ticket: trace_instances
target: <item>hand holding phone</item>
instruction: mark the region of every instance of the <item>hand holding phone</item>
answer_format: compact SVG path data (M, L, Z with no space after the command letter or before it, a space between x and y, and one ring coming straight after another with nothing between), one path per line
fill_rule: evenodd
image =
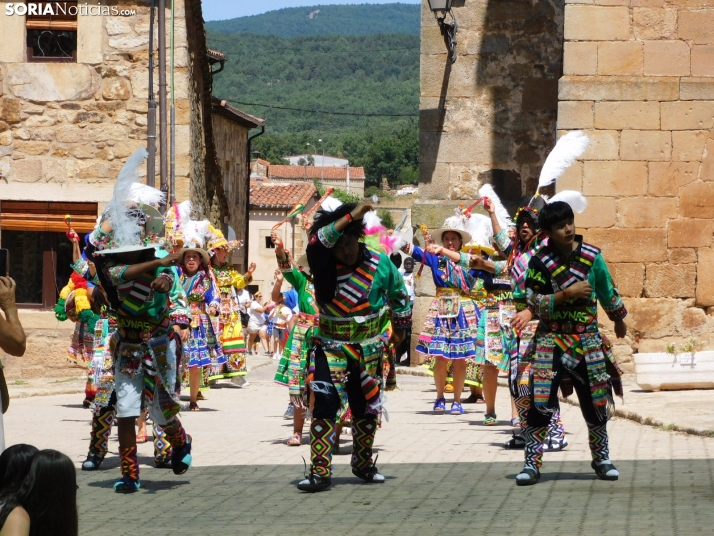
M0 276L9 276L9 250L4 248L0 248Z

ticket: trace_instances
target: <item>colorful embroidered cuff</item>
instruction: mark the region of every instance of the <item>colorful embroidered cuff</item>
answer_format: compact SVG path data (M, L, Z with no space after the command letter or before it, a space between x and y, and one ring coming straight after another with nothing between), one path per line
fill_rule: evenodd
M507 261L494 261L494 276L497 277L502 277L507 275Z
M622 299L618 298L617 303L611 306L602 306L611 321L616 321L624 319L628 313Z
M401 313L392 312L391 320L393 329L398 330L402 330L406 329L410 327L412 323L412 314L411 309Z
M469 268L470 259L471 255L461 252L460 253L460 260L458 264L460 266L463 268L468 270L470 267Z
M555 295L554 294L550 295L537 295L535 299L534 312L540 319L544 321L548 321L551 316L555 306Z
M72 269L79 275L88 280L91 278L89 271L89 264L84 258L80 258L77 262L71 265Z
M401 249L401 251L407 255L411 255L413 251L413 244L409 243L406 243Z
M171 323L180 327L183 329L187 328L190 324L189 317L183 314L172 314L170 318L171 318Z
M169 284L171 286L173 286L174 280L172 276L165 272L161 272L163 273L159 274L159 278L166 280Z
M317 235L321 243L327 248L332 248L336 243L342 235L342 233L336 230L336 226L334 222L320 229L319 228Z
M493 236L493 240L501 251L505 252L513 246L513 244L506 231L503 228L499 233Z
M281 259L277 258L278 267L282 273L291 272L292 270L292 264L290 260L290 256L288 252L285 252L285 258L281 260Z

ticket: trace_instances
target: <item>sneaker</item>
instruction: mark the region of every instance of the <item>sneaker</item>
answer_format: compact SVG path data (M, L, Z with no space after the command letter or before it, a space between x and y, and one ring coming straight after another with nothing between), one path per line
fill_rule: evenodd
M376 464L376 458L374 462L369 465L363 468L352 467L353 474L362 480L369 483L384 483L386 479L383 475L379 473Z
M591 466L595 471L599 479L610 481L615 481L619 479L619 472L609 460L605 460L601 462L592 461Z
M517 435L513 434L513 437L504 444L504 449L513 450L521 450L525 448L525 439L521 435Z
M559 439L554 440L550 439L545 442L543 446L543 452L558 452L564 450L569 444L566 437Z
M293 419L294 415L294 406L292 402L288 405L287 409L284 414L283 417L285 420L289 420Z
M98 469L103 461L104 457L97 454L90 453L85 460L82 465L81 469L84 471L93 471Z
M536 484L539 480L541 476L539 470L531 467L526 466L521 473L516 476L516 484L519 486L527 486Z
M248 383L244 376L235 376L231 378L231 382L235 385L239 387L243 387L248 385Z
M311 474L297 484L297 488L302 491L313 493L320 492L326 490L331 484L331 479L322 477L315 474Z
M137 492L140 488L140 482L129 477L125 475L122 479L115 483L114 488L115 492L120 493L126 494L133 493Z

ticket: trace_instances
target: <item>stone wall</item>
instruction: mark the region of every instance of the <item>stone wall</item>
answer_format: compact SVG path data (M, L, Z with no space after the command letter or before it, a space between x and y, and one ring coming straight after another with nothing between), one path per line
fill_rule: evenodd
M248 193L247 183L250 173L247 158L248 134L250 130L214 113L212 117L213 127L213 134L218 162L223 174L223 188L226 194L229 211L227 224L234 229L239 240L245 240L246 223L246 197ZM247 266L243 266L244 254L239 250L233 254L231 261L242 270L247 270Z
M714 191L714 54L714 6L705 0L595 0L585 3L569 3L565 8L564 75L559 84L558 133L580 128L590 135L592 143L582 160L559 182L558 189L581 189L589 200L589 207L576 221L586 229L586 238L601 247L628 306L631 348L641 351L664 350L666 343L694 337L710 348L714 341L710 334L714 325L713 243Z
M149 1L109 2L138 12L134 17L78 16L78 40L77 63L25 63L25 18L5 15L5 2L0 0L0 26L3 38L0 42L0 171L6 180L0 184L0 198L29 201L75 201L98 202L102 207L111 197L115 179L124 162L137 149L146 145L148 77ZM8 378L14 379L82 374L67 364L64 359L73 328L68 322L58 324L52 311L21 310L20 318L28 334L28 350L24 358L6 357ZM190 121L188 61L183 0L176 0L176 71L175 75L176 117L176 195L178 200L188 199L190 168ZM158 67L155 72L155 81L158 85Z

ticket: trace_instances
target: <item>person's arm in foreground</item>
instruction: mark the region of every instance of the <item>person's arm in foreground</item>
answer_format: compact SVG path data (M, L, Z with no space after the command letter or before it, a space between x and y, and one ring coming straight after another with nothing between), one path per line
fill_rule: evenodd
M21 356L25 353L26 345L26 336L19 319L17 307L15 301L16 283L11 277L0 277L0 307L5 315L0 315L0 348L7 353L14 356Z

